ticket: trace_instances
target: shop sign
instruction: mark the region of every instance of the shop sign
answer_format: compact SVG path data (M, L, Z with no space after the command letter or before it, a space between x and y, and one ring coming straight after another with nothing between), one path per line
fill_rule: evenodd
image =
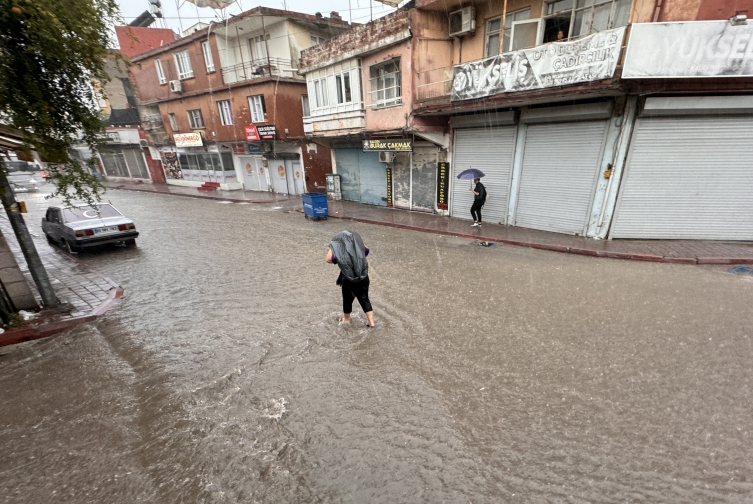
M622 74L623 78L675 78L741 76L753 76L753 24L734 25L726 20L690 22L633 24Z
M245 145L242 143L235 143L231 144L231 147L233 154L238 155L242 155L246 153L245 150Z
M392 208L393 204L392 181L392 168L388 166L386 170L387 180L387 206Z
M245 127L246 139L249 141L256 141L260 140L258 132L256 126L247 126Z
M379 139L375 140L363 140L363 152L374 151L403 152L412 152L413 143L412 140L406 139Z
M502 54L477 62L454 66L453 83L451 100L465 100L490 96L502 93L537 89L593 81L610 78L614 75L625 32L625 27L595 33L573 42L554 42L528 49Z
M437 194L437 207L440 209L448 209L449 185L449 162L439 162L438 165Z
M255 155L261 155L262 153L261 145L259 144L249 143L247 144L248 150L248 154Z
M192 147L203 146L202 136L198 133L174 133L173 136L175 141L176 147Z
M109 142L117 143L121 143L120 133L116 131L108 131L110 132L106 132L107 140Z
M267 140L276 138L276 128L273 124L268 126L258 126L257 128L258 134L261 139L265 139Z

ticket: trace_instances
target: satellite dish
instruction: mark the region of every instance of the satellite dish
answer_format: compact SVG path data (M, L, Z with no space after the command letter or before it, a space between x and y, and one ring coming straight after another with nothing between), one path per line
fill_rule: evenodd
M194 4L198 7L202 8L207 7L215 9L223 9L233 4L237 0L185 0Z

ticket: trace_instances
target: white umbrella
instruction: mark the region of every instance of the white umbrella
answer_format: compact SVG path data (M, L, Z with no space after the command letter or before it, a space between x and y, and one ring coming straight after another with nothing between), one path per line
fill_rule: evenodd
M237 0L185 0L187 1L196 5L196 6L201 8L208 7L215 9L223 9L233 4Z

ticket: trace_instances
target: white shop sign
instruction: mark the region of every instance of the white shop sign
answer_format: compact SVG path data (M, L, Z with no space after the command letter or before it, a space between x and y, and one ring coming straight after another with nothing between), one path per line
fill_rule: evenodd
M455 66L453 78L452 101L485 97L501 93L536 89L606 79L614 75L625 32L625 27L599 32L572 42L554 42L528 49L502 54L477 62Z
M753 76L753 22L734 26L727 20L672 23L655 23L633 24L623 70L622 78L671 78L737 76Z
M176 146L177 147L185 147L202 146L203 144L201 135L198 133L184 133L182 134L177 133L173 134Z

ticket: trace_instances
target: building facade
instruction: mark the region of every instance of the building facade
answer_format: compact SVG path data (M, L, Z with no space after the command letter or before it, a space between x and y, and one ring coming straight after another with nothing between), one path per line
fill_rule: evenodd
M750 156L741 143L749 128L750 72L748 60L749 23L744 15L734 18L739 2L616 0L571 1L517 0L496 3L417 0L417 9L443 18L446 41L420 41L414 116L446 120L449 125L450 163L450 215L470 219L471 194L467 185L454 176L467 168L482 169L489 197L484 208L484 221L595 238L668 238L753 240L753 201L740 185L753 185L753 172L745 161ZM420 45L443 44L450 49L441 58L427 57Z
M161 158L168 184L198 186L206 182L218 183L225 189L268 190L288 194L325 190L325 173L330 171L330 153L326 147L308 142L304 137L302 119L307 95L305 81L297 72L301 49L317 44L347 29L348 25L335 12L328 18L259 7L238 15L221 24L212 24L176 41L134 56L131 72L141 103L157 109L167 137L166 144L154 146Z

